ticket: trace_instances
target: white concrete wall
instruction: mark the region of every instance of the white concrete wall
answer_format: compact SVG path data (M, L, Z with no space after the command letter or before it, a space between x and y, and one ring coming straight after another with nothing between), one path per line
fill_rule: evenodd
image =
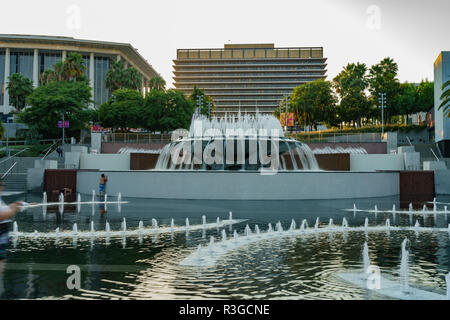
M404 170L404 156L401 154L369 154L365 155L351 154L350 157L350 171L365 171L388 170Z
M442 170L435 170L435 191L437 195L450 195L450 170L446 169Z
M92 194L93 188L98 194L98 183L101 173L105 173L108 177L106 193L114 196L121 192L123 196L143 198L183 199L249 200L287 200L364 198L390 196L399 195L399 172L283 172L270 176L264 176L257 172L238 172L198 171L187 172L159 171L130 171L126 172L112 171L95 172L91 171L77 171L77 191L84 194Z
M96 133L92 132L91 135L91 149L93 149L97 150L97 153L101 153L101 133Z
M130 170L130 154L92 154L82 153L80 156L80 169L87 169L110 170Z

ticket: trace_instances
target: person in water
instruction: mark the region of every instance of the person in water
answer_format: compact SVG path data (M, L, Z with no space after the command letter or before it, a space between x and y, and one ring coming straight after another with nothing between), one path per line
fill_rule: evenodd
M100 196L104 196L105 195L106 183L108 180L107 176L103 174L102 174L100 179L99 186L99 194Z
M9 239L8 234L11 220L15 215L18 211L19 207L21 204L20 202L16 202L9 205L9 206L5 204L2 200L0 195L0 297L2 296L4 290L3 277L3 273L5 265L6 259L6 250L8 245ZM4 182L0 179L0 194L3 190Z

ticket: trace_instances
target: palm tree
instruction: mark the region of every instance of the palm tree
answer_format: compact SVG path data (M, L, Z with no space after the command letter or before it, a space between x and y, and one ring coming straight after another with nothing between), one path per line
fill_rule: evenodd
M105 86L113 92L116 90L120 89L125 76L125 71L124 64L123 60L113 61L109 69L106 74L105 79Z
M439 109L443 108L444 114L445 116L450 117L450 80L447 80L442 86L443 93L442 94L440 98L442 100L443 100L439 107Z
M142 86L142 77L138 70L134 68L129 68L125 70L124 75L124 79L122 84L122 88L130 89L134 90L138 90L143 87Z
M64 78L67 80L75 80L80 78L83 77L86 69L83 58L80 54L73 53L69 53L69 54L63 64L63 68Z
M10 100L13 106L15 107L16 111L20 112L26 105L26 100L29 95L33 92L33 82L19 73L14 73L7 79L9 79L7 87L10 96Z
M160 76L157 76L150 79L149 84L151 90L156 90L160 91L165 90L166 83L164 79Z

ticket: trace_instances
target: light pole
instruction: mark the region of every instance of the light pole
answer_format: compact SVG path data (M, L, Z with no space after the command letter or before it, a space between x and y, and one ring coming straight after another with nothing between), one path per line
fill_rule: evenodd
M384 106L386 102L386 93L379 93L379 102L381 103L382 113L382 134L384 134Z
M211 109L212 103L213 102L209 101L207 103L209 115L209 119L211 119Z
M197 95L197 100L198 112L200 112L200 109L203 104L203 95L199 95L198 97Z
M286 100L285 109L286 110L285 115L285 133L287 137L288 120L288 104L290 104L290 100L289 96L286 95L285 100Z

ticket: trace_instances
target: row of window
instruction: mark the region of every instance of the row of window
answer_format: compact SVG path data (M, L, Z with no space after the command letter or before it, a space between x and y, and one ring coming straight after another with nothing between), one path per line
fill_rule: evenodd
M177 59L175 66L184 66L207 65L224 65L249 64L247 65L256 64L284 64L295 63L296 65L301 64L322 64L325 60L320 59L318 60L289 59L284 60L282 59L270 60L272 59L263 59L261 60L220 60L216 61L212 60L205 60L183 61L185 60L178 61Z
M310 66L288 65L283 65L281 66L234 66L230 67L226 66L227 67L205 66L193 67L191 68L175 66L176 72L185 72L206 71L219 71L242 70L292 70L296 71L298 70L302 71L307 70L324 70L325 66Z
M293 83L306 82L305 78L295 78L297 77L287 78L280 77L266 78L262 77L256 78L238 78L240 77L232 78L225 78L223 79L219 78L215 79L207 78L199 78L187 79L183 78L175 77L176 82L175 86L181 84L187 86L188 83L192 87L197 84L204 83L201 87L218 84L228 84L237 85L247 83L250 85L254 83L259 86L261 82L262 83L274 84L277 83Z
M99 104L106 102L110 98L110 93L105 85L106 73L109 68L111 58L107 57L95 57L94 64L94 92L93 90L94 101ZM21 50L23 51L10 50L10 63L9 74L19 73L33 81L34 51L30 50ZM62 59L62 54L59 52L44 52L40 51L38 55L38 72L41 73L47 70L52 69L54 65ZM5 62L6 58L5 51L0 51L0 105L4 105L4 91L6 90L4 82L5 74ZM90 68L90 55L83 55L83 59L85 67L85 76L89 78Z
M229 92L228 89L240 89L245 90L263 88L292 88L300 84L291 82L290 84L283 83L281 84L245 84L223 85L214 85L206 84L208 85L197 86L201 89L206 90L223 89L227 89L226 93L227 92ZM193 90L193 86L191 85L176 85L177 89L184 90ZM263 91L266 92L267 90ZM248 89L245 88L250 88ZM251 91L246 91L249 92Z

